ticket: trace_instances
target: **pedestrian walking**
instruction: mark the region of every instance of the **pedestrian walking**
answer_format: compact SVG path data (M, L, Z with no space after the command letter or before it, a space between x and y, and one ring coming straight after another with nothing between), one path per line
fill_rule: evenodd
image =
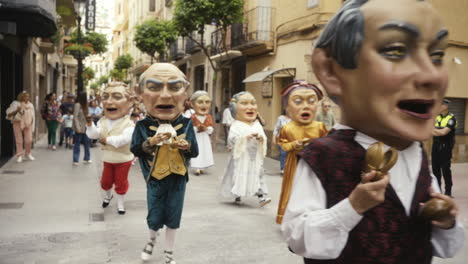
M327 131L330 131L336 123L334 115L331 111L331 104L332 103L327 100L322 100L321 106L321 110L316 114L315 120L324 123L326 127Z
M262 126L257 119L257 103L253 95L248 92L241 92L233 96L231 103L231 109L236 120L232 124L229 132L228 141L228 149L231 149L227 167L221 180L220 194L224 197L234 199L235 203L240 203L242 197L251 196L257 196L261 208L272 201L267 195L268 190L264 173L263 163L266 153L267 143L267 139Z
M335 98L342 110L342 124L337 124L328 136L311 141L300 154L292 191L282 225L282 231L290 249L295 253L304 257L304 264L326 263L393 264L407 263L430 264L434 256L445 258L451 257L463 247L464 231L457 218L458 208L452 198L440 193L435 177L431 176L426 155L420 141L430 139L434 125L433 121L438 113L436 106L440 105L447 90L448 75L442 60L448 37L448 31L434 8L426 1L402 0L347 0L326 25L316 43L311 56L312 67L316 76L331 98ZM391 169L381 175L374 170L364 172L366 150L375 142L385 150L392 148L393 155L398 153L398 158ZM436 221L419 215L420 206L432 198L440 199L455 207Z
M68 148L72 149L73 147L73 137L74 133L73 128L73 113L72 109L67 109L67 113L64 115L62 117L63 122L62 122L64 129L64 134L65 146L68 150Z
M147 206L148 210L147 221L149 229L149 239L142 251L141 256L143 261L149 260L153 252L156 240L156 233L166 225L164 251L165 264L175 264L174 256L175 236L177 230L180 226L186 186L188 179L188 166L191 158L198 157L198 147L191 119L187 118L182 115L184 107L183 103L187 97L188 83L184 74L174 65L167 63L155 63L146 70L140 77L140 85L137 93L142 100L147 112L146 118L138 122L132 137L131 150L139 159L143 175L147 184Z
M284 171L285 159L286 161L287 152L283 150L279 144L278 143L279 132L282 127L286 124L290 122L291 120L286 114L286 110L283 110L281 115L278 118L275 124L275 125L272 138L272 147L277 147L279 151L280 155L280 170L282 175Z
M87 96L86 92L81 92L78 96L76 102L74 106L73 119L74 140L73 157L73 165L75 166L79 165L80 149L80 145L83 144L84 146L84 163L87 164L93 163L90 157L90 140L86 134L86 129L87 119L92 120L90 116L88 116L88 109Z
M281 224L289 199L297 165L298 157L298 153L312 141L316 139L327 135L327 130L324 123L314 120L317 109L318 103L323 97L321 90L317 86L301 81L290 83L281 93L283 107L287 110L292 120L281 128L278 141L280 148L287 152L287 158L285 164L285 170L283 177L276 221L279 224Z
M234 120L232 116L231 111L229 107L229 101L225 103L225 108L223 112L222 121L222 122L224 129L225 144L227 147L228 143L228 136L230 127Z
M6 119L11 121L15 137L16 149L16 161L20 164L23 160L23 156L24 154L26 159L32 161L36 159L31 155L32 138L32 134L35 128L35 113L33 104L30 101L30 94L24 91L17 95L17 99L12 102L6 111Z
M47 95L47 99L45 103L43 111L44 111L43 116L46 122L48 134L48 148L56 151L56 143L57 129L61 120L62 115L60 110L60 106L56 99L56 94L53 92Z
M60 110L62 114L62 116L66 114L67 114L70 110L73 115L74 100L74 96L71 94L67 94L66 96L64 92L64 96L61 102L60 106ZM65 126L64 122L61 122L59 128L59 135L60 133L59 142L59 146L62 146L65 136Z
M128 174L134 158L133 154L130 150L130 145L135 125L130 118L129 114L133 99L131 91L127 89L127 84L120 82L112 82L107 85L102 94L102 102L105 110L104 115L96 124L90 120L87 123L86 135L92 139L98 139L102 150L102 159L104 163L102 175L100 182L103 193L103 198L102 207L107 208L113 196L112 189L113 186L117 197L117 210L118 214L125 214L124 197L129 188Z
M214 165L213 153L211 141L210 136L214 130L214 124L213 119L209 112L211 105L211 99L206 91L197 91L193 93L190 99L191 104L196 112L191 116L193 126L194 126L197 143L199 147L199 153L198 157L192 158L190 161L190 165L192 169L195 169L195 175L199 175L205 173L206 169Z
M448 111L448 106L451 100L444 99L442 104L440 113L436 118L436 123L433 132L432 157L432 171L437 179L440 188L442 188L442 175L444 180L445 195L452 196L452 185L453 187L452 179L451 164L452 152L455 142L455 130L457 126L457 121L454 115Z

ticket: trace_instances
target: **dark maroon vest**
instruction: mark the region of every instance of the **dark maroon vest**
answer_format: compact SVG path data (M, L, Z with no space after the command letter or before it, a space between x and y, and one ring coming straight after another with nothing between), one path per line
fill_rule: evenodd
M430 264L432 259L431 230L431 223L418 216L419 203L427 201L430 197L428 191L431 184L431 179L426 155L423 150L423 156L421 170L419 174L410 212L410 216L406 215L404 207L391 185L388 185L383 203L364 213L364 217L350 232L346 246L337 259L326 260L303 259L306 264L322 263L349 264ZM327 208L331 207L349 196L352 191L360 181L360 176L365 160L365 149L354 140L356 130L332 130L327 137L314 140L300 153L300 157L308 163L319 179L327 195Z

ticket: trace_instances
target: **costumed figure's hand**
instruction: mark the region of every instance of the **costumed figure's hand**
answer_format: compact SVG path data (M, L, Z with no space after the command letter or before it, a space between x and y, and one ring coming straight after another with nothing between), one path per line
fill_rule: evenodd
M187 140L183 139L178 139L180 140L177 140L171 145L181 150L188 150L190 147L190 145Z
M197 132L202 132L207 130L207 128L203 125L201 125L197 127Z
M304 139L299 139L295 141L295 148L297 149L301 149L307 145L312 139L308 138L302 138Z
M382 178L376 181L375 179L377 175L376 171L372 171L368 173L363 173L361 176L361 182L357 185L348 198L352 206L358 214L362 214L376 206L384 202L385 198L385 194L386 188L389 183L389 175L387 174L382 175Z
M106 138L100 138L98 142L103 145L106 145L107 143L107 142Z
M253 133L249 135L248 134L247 139L257 139L258 137L258 133Z
M455 220L458 213L458 207L450 196L445 195L435 192L430 186L429 191L432 199L425 203L420 203L420 215L425 218L430 219L433 226L443 229L448 229L452 228L455 224Z
M168 136L168 133L159 133L161 134L156 134L156 135L150 138L150 143L152 146L157 145L166 140L170 138L170 136Z

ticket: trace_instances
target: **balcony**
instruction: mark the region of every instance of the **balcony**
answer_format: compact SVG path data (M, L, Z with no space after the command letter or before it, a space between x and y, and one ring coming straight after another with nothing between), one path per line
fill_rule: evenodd
M201 50L201 47L196 42L189 38L186 38L185 47L185 52L188 53L193 54ZM201 35L198 33L192 32L194 33L191 33L192 38L196 40L197 42L201 42Z
M169 51L169 59L172 60L176 61L184 57L185 55L185 39L181 37L179 37L176 41L170 44Z
M55 46L51 39L47 38L41 38L41 40L39 46L40 51L46 53L54 53L55 51Z
M231 26L231 48L239 50L245 55L257 55L269 52L273 50L274 28L275 9L271 7L263 7L259 6L246 12L244 15L244 24L235 24Z

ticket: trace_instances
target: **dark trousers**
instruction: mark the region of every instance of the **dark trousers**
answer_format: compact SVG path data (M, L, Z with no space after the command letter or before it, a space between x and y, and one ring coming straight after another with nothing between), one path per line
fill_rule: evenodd
M90 160L90 140L85 133L75 133L74 138L73 158L73 162L79 162L80 150L80 144L84 144L84 160L86 161Z
M224 129L224 133L225 143L226 147L228 144L228 137L230 126L224 125L223 124Z
M441 188L442 182L442 177L443 175L445 186L445 194L451 195L452 183L451 163L453 144L448 143L444 143L434 142L432 148L432 169L433 173L437 179L438 183Z

